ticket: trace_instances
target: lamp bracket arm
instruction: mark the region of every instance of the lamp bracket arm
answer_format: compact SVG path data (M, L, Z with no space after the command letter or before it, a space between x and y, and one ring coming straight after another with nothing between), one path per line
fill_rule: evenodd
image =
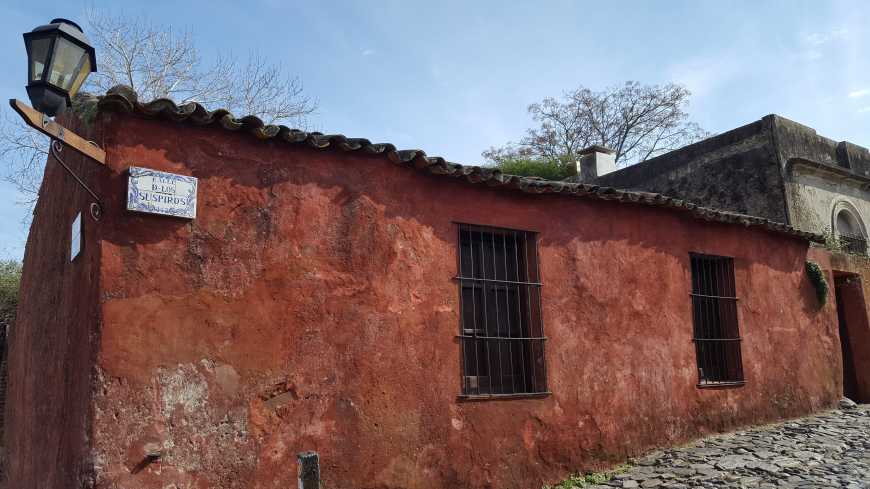
M17 99L9 99L10 105L27 124L42 133L48 136L54 140L60 141L77 152L105 166L106 158L106 154L104 150L72 131L65 128L47 116Z
M63 150L65 145L62 140L52 138L50 145L50 153L54 158L76 181L94 200L90 206L90 211L94 220L98 221L102 215L103 211L101 200L94 191L90 189L87 185L64 161L60 154Z

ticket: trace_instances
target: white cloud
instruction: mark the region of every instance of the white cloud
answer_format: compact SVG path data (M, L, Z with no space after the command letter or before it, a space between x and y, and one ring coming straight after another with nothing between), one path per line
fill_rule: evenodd
M370 56L376 54L376 51L373 49L364 49L361 51L361 55L365 57Z
M810 45L817 46L821 45L827 42L828 40L827 36L819 33L811 33L804 36L804 42Z
M848 29L842 28L837 28L827 32L820 33L818 32L806 34L803 37L803 42L811 46L820 46L830 42L844 39L848 37L849 33Z
M832 42L847 41L850 37L850 31L842 27L838 27L826 32L815 32L803 34L798 40L802 46L800 50L800 55L808 61L813 61L818 60L826 56L826 51L833 46L826 46Z
M804 56L810 61L819 59L823 57L823 54L818 50L814 49L810 49L810 50L805 51Z
M866 88L865 88L857 90L851 91L848 95L849 98L856 98L863 97L867 95L870 95L870 89Z
M870 112L870 106L866 106L857 110L858 113L866 113Z

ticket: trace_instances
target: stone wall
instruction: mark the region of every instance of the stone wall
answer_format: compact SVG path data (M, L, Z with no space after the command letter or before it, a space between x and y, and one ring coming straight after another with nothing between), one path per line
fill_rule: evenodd
M870 193L867 179L870 174L870 150L847 142L838 142L818 135L814 129L776 115L769 115L755 122L599 178L596 184L658 192L688 200L704 206L735 211L787 223L799 229L817 233L832 232L832 211L838 202L847 202L858 211L864 223L870 222ZM811 171L804 166L792 165L796 158L820 167Z
M814 129L777 116L774 123L778 156L785 170L786 200L789 208L790 224L797 228L818 233L834 231L832 223L835 206L847 205L865 225L870 221L870 191L866 190L870 171L870 151L848 142L838 142L818 135Z
M780 167L772 140L771 127L774 115L677 150L598 178L595 183L600 185L651 191L684 199L704 206L768 218L780 222L787 222L786 207L783 194L784 190Z
M100 226L99 305L101 319L90 437L97 488L219 487L224 488L294 487L296 453L313 449L320 454L326 487L383 488L534 488L575 471L597 469L654 447L676 444L713 432L811 412L832 405L842 393L836 315L831 308L819 310L804 271L807 243L758 229L700 221L667 209L551 195L534 195L476 186L398 166L379 156L259 141L250 135L150 121L117 114L105 120L111 173L102 194L111 206ZM456 277L457 221L539 232L549 396L540 398L460 402L459 295ZM734 256L746 386L729 389L699 389L692 338L689 252ZM198 218L194 221L122 212L129 165L193 175L200 179ZM731 142L753 152L762 146L749 135ZM144 466L149 453L158 453L160 459Z
M831 166L846 168L858 175L865 176L870 176L870 153L867 149L845 141L840 142L821 136L812 128L779 116L769 116L775 130L775 134L778 158L783 166L792 158L801 158Z
M814 232L831 232L833 227L834 209L842 207L842 203L847 203L850 210L858 215L865 225L870 221L870 192L864 189L864 184L858 181L795 164L790 172L786 185L792 226L799 229Z

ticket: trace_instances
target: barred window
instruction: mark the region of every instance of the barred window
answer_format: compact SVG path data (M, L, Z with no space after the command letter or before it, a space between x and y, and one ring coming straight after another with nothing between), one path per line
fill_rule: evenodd
M691 253L693 320L699 382L700 386L738 385L744 382L742 366L741 349L737 315L737 301L732 258Z
M835 226L836 235L840 249L848 253L859 254L867 254L867 239L863 231L863 225L857 216L847 209L843 209L836 213Z
M545 339L542 326L541 289L535 233L530 232L462 224L459 230L459 277L461 312L461 327L459 336L462 366L462 397L547 394L547 389L544 357Z

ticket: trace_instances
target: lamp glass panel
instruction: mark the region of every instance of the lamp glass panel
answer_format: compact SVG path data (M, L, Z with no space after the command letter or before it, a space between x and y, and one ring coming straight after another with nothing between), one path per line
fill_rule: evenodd
M58 37L56 42L49 72L49 77L48 82L68 92L69 92L79 75L83 59L87 54L84 48L78 45L73 43L62 37Z
M78 73L69 91L69 96L72 97L77 93L87 77L88 77L91 71L91 66L90 57L86 52L83 58L82 57L81 63L78 69Z
M45 65L48 60L52 38L48 37L45 38L31 39L29 43L26 43L29 61L29 73L30 81L41 81L43 76Z

